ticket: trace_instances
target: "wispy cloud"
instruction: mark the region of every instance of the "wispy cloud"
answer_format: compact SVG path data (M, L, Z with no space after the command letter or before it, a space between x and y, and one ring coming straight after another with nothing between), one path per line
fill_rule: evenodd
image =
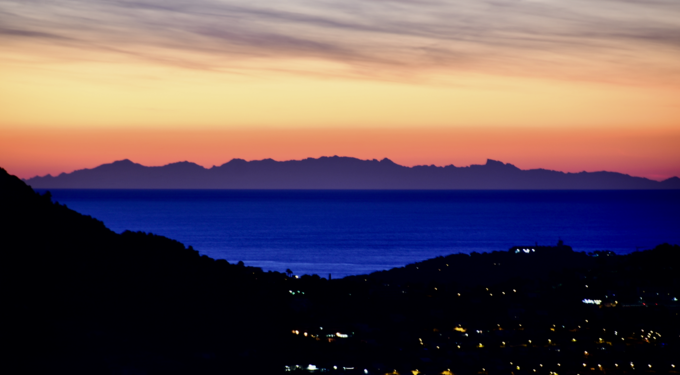
M332 63L347 74L379 77L386 74L411 74L433 70L453 73L463 71L524 75L552 75L560 78L599 79L615 71L619 76L627 74L630 81L644 80L680 82L680 3L676 0L495 0L289 0L285 1L239 0L4 0L0 4L0 46L39 53L41 46L54 45L72 49L67 58L76 59L85 51L127 54L158 62L200 69L246 69L256 60L258 68L276 69L279 62L286 59L313 59ZM301 68L300 73L323 74Z

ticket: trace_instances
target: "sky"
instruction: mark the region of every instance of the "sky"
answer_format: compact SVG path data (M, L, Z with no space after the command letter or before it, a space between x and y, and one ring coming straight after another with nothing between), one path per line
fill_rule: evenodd
M571 172L609 170L660 180L680 174L680 2L676 0L289 0L0 0L0 166L22 178L73 171L127 158L145 165L161 165L186 160L210 167L237 158L286 160L335 155L372 159L386 157L402 165L479 165L489 158L514 164L523 169L544 168Z

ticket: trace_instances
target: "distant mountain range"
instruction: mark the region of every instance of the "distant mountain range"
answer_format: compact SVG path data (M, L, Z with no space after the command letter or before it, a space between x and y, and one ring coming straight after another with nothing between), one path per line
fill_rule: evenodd
M408 167L399 165L388 159L376 160L362 160L354 158L333 156L280 162L270 159L251 161L234 159L220 166L206 168L191 162L180 162L158 167L148 167L125 159L91 169L84 169L55 176L34 177L24 181L34 188L107 189L680 189L680 178L673 177L661 182L614 172L591 172L567 173L543 169L521 170L513 165L493 160L487 160L486 164L465 167L447 166L422 166Z

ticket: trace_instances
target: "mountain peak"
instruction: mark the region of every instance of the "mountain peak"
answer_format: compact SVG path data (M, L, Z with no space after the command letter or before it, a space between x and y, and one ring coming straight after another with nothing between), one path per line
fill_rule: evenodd
M103 164L97 167L93 168L94 169L98 169L102 168L106 169L110 169L112 168L116 170L125 169L129 169L133 167L136 168L144 168L144 166L140 164L134 162L128 159L121 159L123 160L118 160L108 164Z
M181 161L179 162L171 163L164 166L165 167L173 167L177 168L178 167L183 168L181 167L188 168L195 168L197 167L201 169L205 169L205 168L195 163L187 161Z
M487 159L485 166L489 167L500 168L505 168L520 169L518 168L512 164L508 163L503 163L503 162L491 159Z

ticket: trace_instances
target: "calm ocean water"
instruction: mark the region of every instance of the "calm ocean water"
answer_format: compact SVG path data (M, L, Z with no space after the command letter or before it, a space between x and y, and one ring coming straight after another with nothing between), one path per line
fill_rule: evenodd
M577 251L611 250L620 254L653 247L663 242L680 244L680 191L319 191L149 190L51 190L54 199L81 213L96 217L117 233L126 230L150 232L178 240L211 257L279 271L289 268L295 273L339 277L391 268L442 255L461 252L506 250L514 245L555 244L560 237Z

